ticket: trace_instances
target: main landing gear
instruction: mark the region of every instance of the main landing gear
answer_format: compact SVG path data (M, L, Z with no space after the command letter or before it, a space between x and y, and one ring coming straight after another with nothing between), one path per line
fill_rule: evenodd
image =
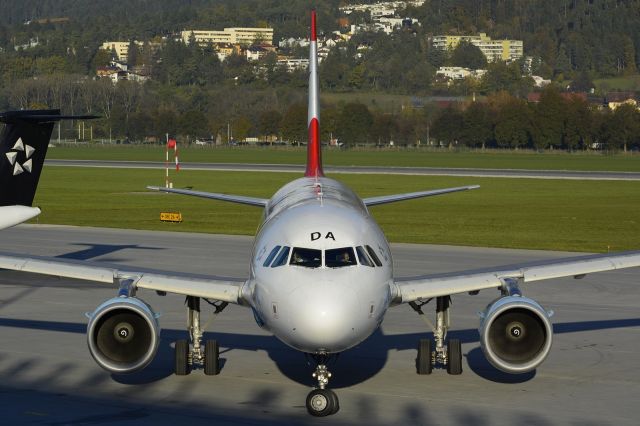
M316 354L312 356L317 365L315 372L311 375L318 381L318 387L311 391L308 395L306 401L306 406L309 414L318 417L323 417L337 413L339 409L339 403L337 395L332 390L325 388L328 384L331 374L326 367L326 363L328 359L328 355Z
M432 349L432 341L428 339L420 339L418 347L418 353L416 361L416 365L417 373L421 375L431 374L433 367L439 365L446 367L448 374L454 375L458 375L462 374L462 360L461 343L459 339L449 339L445 348L445 342L448 330L450 327L450 316L449 312L451 301L450 296L436 297L436 325L434 326L425 315L421 308L432 300L430 299L420 304L411 301L409 304L420 316L433 332L435 344L435 350Z
M206 375L216 375L220 373L219 358L219 348L216 340L206 340L203 348L202 339L206 326L210 324L216 316L224 310L228 304L227 302L209 302L206 298L205 301L213 306L215 310L211 319L205 326L201 326L200 319L200 297L187 296L186 301L188 313L188 328L190 339L191 347L188 340L179 340L175 342L175 366L174 371L176 375L188 375L194 367L199 367L203 368Z

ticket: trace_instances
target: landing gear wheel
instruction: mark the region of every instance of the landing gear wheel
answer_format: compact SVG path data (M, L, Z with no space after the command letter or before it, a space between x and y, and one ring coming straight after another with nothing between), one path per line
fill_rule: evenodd
M218 344L216 340L208 340L205 342L204 365L204 371L205 375L215 375L219 374L219 349Z
M175 362L174 371L176 375L187 375L190 373L189 358L189 343L185 340L178 340L175 344Z
M328 389L315 389L308 394L306 401L306 406L310 415L317 417L324 417L335 413L339 410L338 399L334 392Z
M450 339L448 343L447 350L447 370L448 374L453 375L458 375L462 374L462 360L461 343L459 339Z
M420 339L418 347L418 353L416 361L417 374L422 375L426 375L431 374L432 370L432 362L431 343L431 339Z

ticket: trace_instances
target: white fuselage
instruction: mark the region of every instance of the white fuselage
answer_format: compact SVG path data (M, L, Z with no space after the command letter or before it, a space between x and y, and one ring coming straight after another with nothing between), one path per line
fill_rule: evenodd
M337 353L353 347L371 335L379 326L390 303L393 268L389 247L383 233L358 196L347 187L332 179L304 177L287 184L272 197L265 209L264 220L256 237L251 264L251 274L242 296L251 305L259 325L269 330L283 342L298 350L310 353Z

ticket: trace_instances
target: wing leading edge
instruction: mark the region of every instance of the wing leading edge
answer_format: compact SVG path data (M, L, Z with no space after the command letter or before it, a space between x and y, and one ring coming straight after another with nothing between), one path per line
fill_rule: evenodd
M364 204L368 207L378 205L420 198L433 196L456 192L471 190L480 188L479 184L478 185L466 186L434 190L400 194L372 197L363 199Z
M243 299L241 294L244 281L229 279L224 279L186 274L182 275L171 275L155 272L133 271L118 268L95 266L89 263L50 258L26 257L10 254L0 254L0 268L6 269L104 283L112 284L121 279L132 279L136 288L200 297L237 304L242 304Z
M516 279L522 283L526 283L556 278L569 277L581 278L586 274L640 266L640 251L619 253L615 255L607 254L582 257L561 259L533 265L511 266L496 269L492 271L474 271L400 279L395 281L395 292L394 303L405 303L437 297L501 287L509 279Z
M147 189L157 191L198 197L223 201L231 202L265 208L269 200L266 199L244 196L223 194L219 193L213 193L180 189L152 186L147 186Z

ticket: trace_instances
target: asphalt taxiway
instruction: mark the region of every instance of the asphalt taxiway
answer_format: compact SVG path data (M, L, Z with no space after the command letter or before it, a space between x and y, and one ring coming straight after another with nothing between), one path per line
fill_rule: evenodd
M358 347L344 353L330 370L334 374L330 384L340 398L341 411L328 419L309 418L303 403L312 383L311 370L304 357L257 327L249 310L235 306L228 308L210 328L209 338L219 339L224 364L220 376L205 376L200 370L182 378L172 375L172 341L185 337L186 314L182 297L144 292L138 294L161 313L162 341L155 361L144 371L126 376L110 375L96 365L87 351L84 314L115 294L115 289L104 285L0 270L0 423L62 425L109 424L127 425L224 424L259 424L486 425L507 424L530 425L637 425L640 412L637 397L640 393L640 269L631 269L591 275L581 280L563 279L528 285L523 292L554 312L554 343L547 361L533 373L511 377L492 368L483 358L478 341L476 313L499 294L488 290L477 296L454 295L451 336L463 339L463 375L450 377L441 369L426 377L415 374L416 341L429 334L418 317L407 305L390 309L380 330ZM247 274L252 239L248 237L35 225L28 225L0 231L0 250L149 268L242 277ZM392 246L397 275L404 276L486 267L569 256L573 253L398 244Z
M396 167L340 166L324 166L325 171L332 174L381 174L404 175L476 177L497 178L557 179L574 180L619 180L636 181L640 180L640 172L583 171L555 170L494 169L468 168L409 167ZM271 164L209 163L188 162L180 164L181 169L188 170L231 171L261 172L300 173L304 172L304 165ZM45 161L48 166L111 168L163 169L167 166L165 162L134 161L72 160L59 160L49 159Z

